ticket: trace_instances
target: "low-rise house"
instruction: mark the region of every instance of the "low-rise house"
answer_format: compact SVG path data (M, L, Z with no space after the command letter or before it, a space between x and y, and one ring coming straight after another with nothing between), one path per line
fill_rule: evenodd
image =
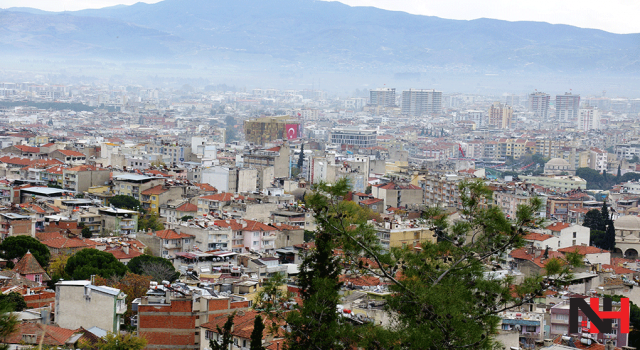
M13 236L25 235L33 237L35 236L36 228L36 219L28 215L24 215L13 213L0 213L0 234L2 239Z
M154 256L159 256L171 260L176 258L176 253L191 251L194 243L194 236L178 232L174 230L169 229L145 233L143 232L137 234L136 237L139 241L146 245Z
M555 222L545 228L545 233L558 237L557 246L552 248L557 250L566 247L583 245L588 246L590 242L590 229L587 227L575 224L571 224L560 222Z
M35 282L39 284L42 284L50 280L50 278L46 272L41 266L33 255L28 251L14 266L13 272L28 280Z
M251 341L251 337L254 327L254 320L259 313L252 310L250 311L238 311L233 321L231 350L241 350L249 348ZM218 329L222 329L227 319L228 315L222 314L212 318L209 322L201 324L200 329L200 350L208 349L209 341L222 341L222 335L218 333ZM265 348L283 338L284 334L283 327L272 327L273 325L270 320L264 320L265 328L262 343ZM278 329L278 334L272 334L270 330L273 328Z
M83 327L87 328L96 327L115 333L119 333L122 318L127 309L127 306L125 301L126 295L118 289L104 286L93 286L90 281L61 281L56 284L55 320L57 324L62 327L76 329Z
M564 254L572 253L576 252L584 257L588 263L592 265L599 264L609 264L611 260L611 252L596 247L585 245L577 245L559 249L557 250Z
M165 204L160 204L160 216L166 218L167 222L171 224L177 223L184 217L195 217L197 214L198 207L194 204L187 201L170 201Z
M81 165L86 163L86 155L77 151L60 149L54 151L49 154L49 157L64 162L65 164L76 165Z
M40 343L47 348L60 349L75 349L82 340L86 338L82 330L62 328L57 326L31 322L17 324L17 330L1 342L8 345L10 350L38 348Z

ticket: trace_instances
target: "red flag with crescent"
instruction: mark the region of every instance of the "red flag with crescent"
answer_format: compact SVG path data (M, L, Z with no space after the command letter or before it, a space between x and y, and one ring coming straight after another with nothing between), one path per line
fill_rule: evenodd
M298 129L299 125L297 124L286 124L285 127L286 134L287 138L287 140L294 140L298 138Z

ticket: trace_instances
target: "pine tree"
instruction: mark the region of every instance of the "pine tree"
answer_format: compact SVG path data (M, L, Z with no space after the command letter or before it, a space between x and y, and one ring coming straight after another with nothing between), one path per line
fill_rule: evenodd
M297 164L298 169L301 171L303 166L304 160L304 142L301 146L300 153Z
M604 246L602 248L606 250L613 251L615 248L615 229L614 225L613 220L608 220L608 223L607 228L605 232Z
M228 350L232 342L233 338L231 333L233 326L233 321L235 316L235 312L227 316L227 320L224 325L222 329L218 326L216 326L217 330L218 338L221 340L214 340L212 337L209 341L209 348L212 350Z
M621 164L619 164L618 167L617 173L617 177L620 178L621 176Z
M262 317L259 315L257 315L254 321L254 327L252 333L251 332L250 350L264 350L264 347L262 345L263 332L265 327L262 321Z
M609 221L611 219L607 205L607 199L606 197L603 201L603 205L601 209L602 220L603 220L605 224L606 226L607 221ZM605 228L602 229L605 230Z

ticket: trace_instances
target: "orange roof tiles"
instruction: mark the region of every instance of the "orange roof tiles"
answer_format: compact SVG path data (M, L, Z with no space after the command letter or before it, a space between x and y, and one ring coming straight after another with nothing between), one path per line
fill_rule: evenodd
M175 239L190 238L194 237L194 236L182 233L179 233L173 230L169 229L165 230L155 231L155 235L163 239Z
M220 193L216 194L199 197L202 199L205 199L213 201L227 202L232 200L233 198L244 199L244 196L239 195L237 196L236 197L234 193Z
M188 202L187 202L176 208L177 211L186 212L197 212L197 206Z
M142 195L158 195L168 191L168 188L164 187L164 185L157 185L141 192Z
M128 254L121 248L116 248L114 249L108 249L104 251L111 254L117 259L120 260L131 259L142 255L144 254L134 249L130 249Z
M546 227L546 229L557 232L559 232L564 229L570 226L570 224L566 223L558 222L560 223L555 223Z
M373 198L369 198L371 199L367 199L360 202L361 204L368 205L377 204L375 203L383 202L383 199Z
M544 241L550 238L552 238L555 236L551 235L536 233L530 233L523 237L526 241L527 240Z
M608 251L595 247L591 246L575 245L577 246L574 246L558 249L559 252L568 253L572 253L577 251L579 255L594 254L607 253Z
M40 149L38 147L34 147L23 145L15 145L14 147L23 152L38 153L40 152Z
M71 150L67 150L61 149L63 150L56 150L56 152L59 152L66 156L79 157L85 157L85 154L82 153L77 151Z
M197 183L196 186L203 190L207 192L217 192L217 189L214 187L208 184L204 183Z

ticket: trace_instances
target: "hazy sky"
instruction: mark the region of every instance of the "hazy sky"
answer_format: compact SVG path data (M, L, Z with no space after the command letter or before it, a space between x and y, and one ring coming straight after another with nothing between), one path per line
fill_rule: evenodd
M640 22L636 19L640 11L640 1L634 0L539 0L535 1L527 0L396 0L342 0L341 2L354 6L373 6L385 9L403 11L416 14L431 15L445 18L458 19L493 18L513 21L524 20L540 21L567 24L588 28L595 28L617 33L640 33ZM0 8L15 7L32 7L52 11L77 10L87 8L97 8L122 4L132 4L139 1L131 0L0 0ZM154 3L160 0L147 0L146 3ZM215 1L230 1L228 0L211 0Z

